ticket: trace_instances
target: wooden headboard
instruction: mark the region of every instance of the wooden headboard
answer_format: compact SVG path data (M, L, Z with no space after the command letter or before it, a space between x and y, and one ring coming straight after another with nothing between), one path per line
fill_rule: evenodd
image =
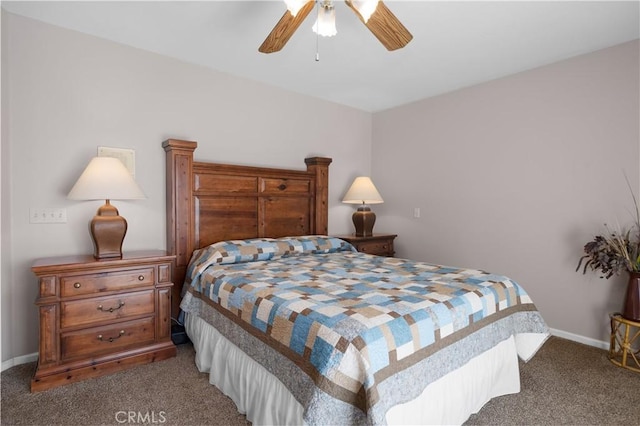
M326 235L328 231L328 169L332 159L321 157L305 158L307 171L195 162L193 156L197 142L171 139L162 143L166 153L166 192L167 250L177 258L173 272L172 316L178 316L181 291L187 266L193 251L218 241L262 237L276 237L303 235Z

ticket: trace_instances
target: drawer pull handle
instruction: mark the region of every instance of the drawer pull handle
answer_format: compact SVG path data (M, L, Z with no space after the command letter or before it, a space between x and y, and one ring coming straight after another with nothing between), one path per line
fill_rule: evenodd
M139 275L138 278L139 281L144 281L145 278L144 275Z
M97 338L100 341L105 341L112 342L121 337L125 334L125 332L124 330L120 330L119 334L115 337L103 338L103 335L98 335Z
M79 289L81 287L81 283L79 282L75 282L73 285L74 288Z
M97 308L97 310L104 312L110 312L110 313L122 308L125 304L123 301L118 301L118 306L116 307L111 307L107 309L104 308L103 305L99 305Z
M280 184L278 187L279 190L284 191L287 187L288 186L284 184Z

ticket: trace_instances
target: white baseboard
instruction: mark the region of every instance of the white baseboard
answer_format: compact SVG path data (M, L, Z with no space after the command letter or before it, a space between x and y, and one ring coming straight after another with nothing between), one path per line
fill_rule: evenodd
M610 342L601 341L583 336L561 330L555 329L550 329L551 334L555 336L570 340L590 346L591 346L606 350L609 350Z
M556 329L549 329L552 335L584 344L606 350L609 350L609 342L605 342L568 332ZM38 353L33 353L14 358L6 361L2 362L2 372L14 366L36 361L38 357Z
M36 361L38 358L38 352L21 356L2 362L1 371L5 371L5 370L15 366Z

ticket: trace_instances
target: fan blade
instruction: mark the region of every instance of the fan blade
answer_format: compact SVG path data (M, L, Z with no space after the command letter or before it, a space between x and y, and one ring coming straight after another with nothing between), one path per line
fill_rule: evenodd
M287 10L259 48L259 51L263 53L271 53L276 52L282 49L297 29L314 7L315 3L315 0L310 0L299 10L295 17Z
M385 4L380 0L375 11L364 25L371 31L386 48L391 51L404 47L411 41L413 37L410 33L391 11L387 8ZM359 12L355 9L350 0L345 0L348 6L353 10L363 23L365 22Z

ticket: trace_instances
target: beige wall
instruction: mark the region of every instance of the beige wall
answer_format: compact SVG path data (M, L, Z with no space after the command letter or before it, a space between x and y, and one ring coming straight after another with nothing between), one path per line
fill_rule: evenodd
M8 95L3 91L2 118L10 120L10 133L2 132L2 192L2 360L5 361L37 351L37 313L34 303L38 286L29 268L35 258L67 254L92 253L92 246L86 226L101 202L76 202L65 199L69 190L99 146L131 148L136 151L136 177L148 198L141 201L113 201L128 222L129 230L123 246L125 250L165 248L164 152L160 143L169 137L199 141L197 159L244 164L305 169L304 158L313 155L329 156L335 159L330 168L330 232L340 233L349 232L351 207L340 203L341 197L355 175L370 172L371 114L267 86L18 16L3 12L3 50L2 74L8 73ZM68 223L47 225L29 223L29 207L67 208ZM5 176L11 180L7 189Z
M635 41L537 69L376 114L373 118L373 177L386 203L376 207L379 230L398 232L397 251L399 255L454 266L468 266L505 274L525 285L550 327L598 341L608 340L608 313L621 308L626 279L601 280L593 273L584 275L574 272L584 244L603 229L603 224L631 224L632 199L623 174L628 176L637 195L640 180L639 42ZM421 208L421 218L413 218L413 207Z

